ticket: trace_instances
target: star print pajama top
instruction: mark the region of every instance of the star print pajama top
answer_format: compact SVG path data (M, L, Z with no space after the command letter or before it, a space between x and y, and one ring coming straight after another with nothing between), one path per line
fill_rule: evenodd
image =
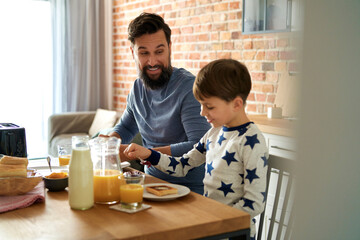
M194 147L191 151L181 157L172 157L152 150L152 153L147 160L154 166L162 171L174 176L184 176L195 167L199 166L205 162L204 195L208 197L233 207L240 209L249 213L252 219L264 210L265 202L267 164L268 156L268 151L264 137L261 132L253 122L250 122L237 127L228 128L224 126L210 129ZM252 237L256 234L255 223L251 220L251 235Z

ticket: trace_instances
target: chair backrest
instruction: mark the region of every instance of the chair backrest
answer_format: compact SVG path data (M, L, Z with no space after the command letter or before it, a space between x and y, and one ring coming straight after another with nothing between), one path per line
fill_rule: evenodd
M267 185L267 191L266 195L267 203L264 211L260 216L257 237L258 240L265 239L269 240L276 239L290 239L291 230L293 223L292 209L294 201L294 173L295 161L290 159L284 158L270 154L268 162Z

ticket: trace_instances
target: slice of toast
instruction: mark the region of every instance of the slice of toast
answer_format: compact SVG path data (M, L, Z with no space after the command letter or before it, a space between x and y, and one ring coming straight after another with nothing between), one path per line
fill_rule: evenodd
M26 165L20 164L16 165L6 164L0 164L0 177L27 177L27 170L25 166Z
M166 185L157 185L159 186L154 186L146 187L146 191L157 196L163 196L167 195L176 194L178 193L178 189L176 188L171 187Z
M0 164L15 165L23 164L25 167L26 169L28 165L28 159L25 157L17 157L4 155L1 159L0 157Z

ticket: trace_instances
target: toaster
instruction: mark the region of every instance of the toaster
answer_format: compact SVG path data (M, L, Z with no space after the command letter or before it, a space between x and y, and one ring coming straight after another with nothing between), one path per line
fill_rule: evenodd
M24 128L12 123L0 123L0 154L2 154L10 156L23 157L27 157L26 139L25 130Z

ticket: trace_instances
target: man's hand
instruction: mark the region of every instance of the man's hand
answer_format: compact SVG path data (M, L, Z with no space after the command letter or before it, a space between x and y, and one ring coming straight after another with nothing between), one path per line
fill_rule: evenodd
M99 134L98 138L99 137L112 137L121 138L119 134L115 132L110 133L109 135Z

